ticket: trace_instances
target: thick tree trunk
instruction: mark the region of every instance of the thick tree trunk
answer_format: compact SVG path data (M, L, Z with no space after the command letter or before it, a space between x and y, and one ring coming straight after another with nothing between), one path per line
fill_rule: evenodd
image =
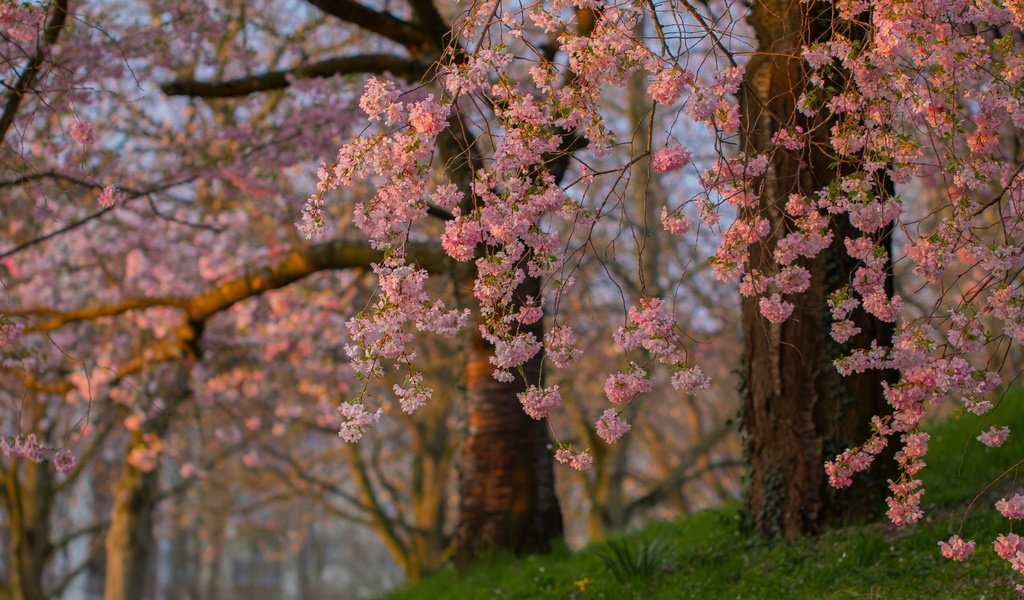
M799 262L812 273L810 290L792 299L796 307L790 319L778 326L761 317L756 298L746 298L742 304L744 345L742 426L750 469L745 495L747 524L770 537L803 535L828 524L862 520L882 514L885 476L877 467L848 492L834 493L828 486L822 463L846 447L860 443L868 437L870 416L887 412L880 383L888 374L873 372L841 379L831 361L850 347L866 347L872 339L885 346L891 340L892 328L858 310L853 318L864 332L840 348L830 337L829 293L850 282L858 263L846 256L842 238L855 235L845 222L839 224L832 247L814 259ZM795 109L806 82L805 64L801 57L801 46L829 35L828 8L798 0L759 0L753 3L750 21L758 35L759 51L748 64L741 100L744 151L751 156L770 148L772 135L780 129L799 125L814 134L801 152L777 150L759 189L761 212L772 221L772 237L751 247L751 266L769 272L775 243L791 228L783 209L790 193L811 196L834 181L841 173L829 153L829 117L806 118Z
M549 551L551 539L561 537L563 531L562 518L555 491L551 444L546 421L537 421L525 414L516 395L527 387L521 377L510 383L502 383L492 377L493 365L488 361L494 349L475 333L467 366L467 416L468 434L464 446L460 477L460 508L456 539L456 563L464 567L488 551L506 551L521 554ZM516 291L519 301L528 296L539 297L539 280L529 279ZM541 356L537 355L523 367L529 382L539 381ZM542 321L527 328L542 340Z

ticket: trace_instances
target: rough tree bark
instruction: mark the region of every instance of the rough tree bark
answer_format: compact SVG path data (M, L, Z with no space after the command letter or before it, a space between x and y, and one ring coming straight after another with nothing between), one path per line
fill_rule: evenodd
M870 416L887 412L880 382L889 374L874 372L841 379L831 361L849 347L866 347L871 339L884 346L891 340L892 328L859 310L852 319L864 331L841 348L830 337L831 316L827 304L829 293L850 282L858 263L846 256L842 238L854 235L846 221L839 223L833 245L815 259L799 262L812 273L811 288L793 300L796 307L790 319L778 326L762 318L755 298L745 298L742 305L744 344L742 424L750 469L745 492L745 514L748 525L768 537L796 536L814 532L825 525L876 518L882 512L886 473L877 466L850 491L835 493L828 486L822 463L843 449L868 438ZM802 151L777 150L766 175L759 181L760 211L772 221L772 237L751 247L751 267L770 264L775 245L791 225L783 209L789 194L811 195L834 181L845 167L836 166L829 146L829 116L807 118L795 109L806 82L805 64L801 56L802 45L827 38L831 30L829 7L797 0L758 0L752 3L750 22L757 34L759 49L748 65L741 97L742 148L750 156L769 149L774 132L798 125L813 133Z

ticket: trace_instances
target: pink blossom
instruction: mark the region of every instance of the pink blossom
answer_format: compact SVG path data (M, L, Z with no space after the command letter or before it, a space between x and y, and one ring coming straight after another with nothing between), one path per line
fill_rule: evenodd
M90 146L94 144L96 140L94 129L90 121L82 119L83 120L75 120L70 127L70 135L75 141L84 146Z
M853 322L847 319L832 322L831 331L831 337L838 343L842 344L858 334L862 331L860 327L856 326Z
M1002 559L1009 560L1024 553L1024 538L1017 534L1012 533L1008 534L1000 534L996 539L994 543L995 551Z
M781 323L787 320L791 315L794 309L794 305L789 302L783 301L780 295L776 293L769 298L764 297L759 300L759 306L761 314L769 321L773 323Z
M543 316L543 308L539 305L530 303L525 305L520 308L515 319L521 323L529 325L538 322Z
M1003 287L994 291L989 298L989 306L991 307L993 316L1003 320L1006 333L1020 343L1024 343L1024 297L1019 286Z
M907 434L903 435L904 451L906 457L915 459L923 457L927 452L930 435L924 431L919 433Z
M441 238L442 247L449 256L458 261L468 261L474 257L476 246L484 241L485 231L479 222L461 217L445 222L445 231Z
M678 144L665 147L657 152L654 156L652 163L652 167L657 172L664 173L677 170L685 166L690 163L692 156L691 152L683 146Z
M671 383L672 387L686 394L692 394L698 391L707 389L710 385L711 381L699 366L683 366L674 372L671 379Z
M691 223L685 216L669 213L667 207L662 207L660 218L661 223L664 229L670 233L679 235L687 233L691 227Z
M58 472L65 476L70 474L74 470L76 463L76 459L69 449L64 450L56 453L53 457L52 461Z
M962 561L974 551L976 545L973 540L965 542L959 535L952 535L947 542L939 542L941 552L943 557L956 561Z
M792 294L801 293L807 290L810 286L811 277L810 273L806 268L799 266L789 266L782 269L775 278L775 283L781 293L786 294Z
M621 419L614 409L606 409L596 423L596 434L609 444L613 444L627 432L631 429L630 424Z
M798 126L792 129L780 129L772 136L772 142L774 145L781 146L791 151L795 152L801 150L804 145L804 131L802 127Z
M432 395L432 390L424 384L422 374L418 373L414 373L405 380L404 385L394 385L393 390L396 396L399 400L402 411L408 414L412 414L421 407L428 403Z
M995 508L1006 518L1013 520L1019 520L1024 519L1024 495L1019 494L1015 494L1011 499L1002 498L995 504Z
M866 294L863 299L863 306L866 311L885 322L895 322L902 307L902 298L898 295L894 295L890 300L883 290Z
M362 403L352 402L344 402L338 408L343 420L340 427L338 436L348 443L354 443L359 441L367 429L375 425L380 419L383 413L382 409L378 408L376 412L370 414Z
M574 469L578 471L587 471L592 465L593 461L593 457L588 448L582 451L575 451L573 448L561 447L556 450L554 457L557 461L564 464L568 464Z
M431 200L433 204L439 207L447 209L451 209L459 205L462 200L464 195L457 185L449 183L438 187L431 196Z
M14 437L10 445L5 436L0 436L0 454L6 457L13 458L22 458L37 463L43 462L44 458L44 448L37 440L35 434L24 435L20 434Z
M787 200L786 207L786 211L790 216L799 217L806 215L813 210L813 203L807 198L798 194L790 194Z
M532 332L525 332L513 336L508 340L499 339L494 341L495 349L494 354L489 361L500 369L508 369L521 365L534 356L543 347Z
M1004 426L1000 427L993 425L990 429L976 437L977 440L990 447L999 447L1005 442L1009 435L1010 431L1009 427Z
M431 95L426 99L413 105L409 110L409 122L418 133L425 136L435 136L446 127L449 111L448 107L438 104Z
M107 185L102 190L98 200L99 204L104 208L112 208L124 202L124 197L113 185Z
M544 343L546 356L556 367L563 368L576 361L582 355L582 351L576 348L576 339L573 330L566 326L554 326L546 333Z
M518 398L523 406L524 412L534 419L541 420L547 417L551 410L559 406L561 402L558 386L553 386L545 388L541 388L536 386L530 386L526 391L518 394Z
M613 338L626 350L642 348L654 354L662 355L665 360L673 362L679 359L679 341L674 331L675 320L662 300L657 298L642 298L637 306L631 307L628 312L626 325L615 332Z
M397 101L399 96L396 86L393 82L380 79L376 77L370 77L366 83L364 91L359 101L360 107L371 121L378 121L386 117L388 122L391 123L397 120L397 110L401 109Z
M826 461L825 468L831 486L840 489L852 485L852 475L867 470L873 463L875 457L885 445L884 438L873 438L881 440L882 444L866 444L861 450L853 449L846 450L833 461Z
M909 496L903 503L890 497L886 499L889 509L886 513L887 516L894 525L899 526L916 523L923 516L923 512L919 507L921 491Z
M46 10L26 3L6 2L0 4L0 28L13 39L22 43L30 43L35 41L41 21L46 15Z
M639 394L649 391L653 386L648 378L646 372L634 364L634 371L615 373L608 376L604 385L604 391L610 402L617 404L629 402Z
M574 469L581 472L587 471L592 467L593 461L593 456L589 449L575 454L570 461L570 466Z
M654 81L648 86L648 92L654 101L666 105L674 104L680 97L688 86L694 83L694 75L688 71L672 68L660 70L655 76Z

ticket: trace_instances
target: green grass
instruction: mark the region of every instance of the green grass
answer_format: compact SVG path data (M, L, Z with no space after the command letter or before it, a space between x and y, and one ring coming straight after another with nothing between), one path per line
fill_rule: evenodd
M988 449L973 439L988 426L977 416L953 417L930 428L932 436L928 468L924 470L926 518L915 527L899 529L885 523L832 530L813 538L769 545L738 533L738 505L703 511L683 520L650 524L642 530L574 552L561 547L551 555L521 559L495 558L460 576L450 569L387 597L393 599L610 599L751 598L777 599L928 598L1014 598L1011 569L991 551L995 534L1009 530L1009 523L994 511L992 504L1016 482L1014 470L979 497L964 523L963 538L977 540L978 550L962 565L943 559L936 544L958 530L972 500L996 478L1024 458L1024 391L1005 396L991 415L992 423L1011 425L1012 434L1002 449Z

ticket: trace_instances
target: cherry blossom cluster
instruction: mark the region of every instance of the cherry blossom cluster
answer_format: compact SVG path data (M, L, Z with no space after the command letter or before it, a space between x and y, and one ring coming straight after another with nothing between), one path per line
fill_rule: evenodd
M21 434L9 439L7 436L0 436L0 455L9 459L22 459L37 463L41 463L49 459L60 474L67 475L74 470L76 463L75 457L69 449L59 450L50 450L43 446L37 439L35 434Z
M6 2L0 5L0 28L7 37L21 43L31 43L35 41L47 12L36 6L26 3Z

